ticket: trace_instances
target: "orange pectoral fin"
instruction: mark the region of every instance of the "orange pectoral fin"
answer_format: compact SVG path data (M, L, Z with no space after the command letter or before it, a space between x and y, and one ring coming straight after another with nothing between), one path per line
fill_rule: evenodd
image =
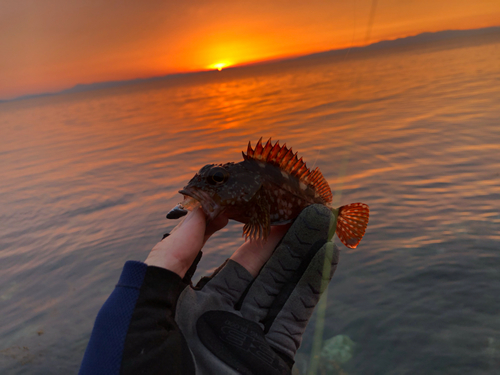
M352 204L346 205L339 208L339 212L336 231L337 235L343 244L349 248L356 248L364 235L369 221L369 206L363 203L354 203Z

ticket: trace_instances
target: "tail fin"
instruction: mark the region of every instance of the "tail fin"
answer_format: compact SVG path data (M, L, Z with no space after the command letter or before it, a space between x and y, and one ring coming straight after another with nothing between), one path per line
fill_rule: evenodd
M344 245L350 248L356 248L365 233L369 219L369 206L363 203L354 203L340 207L337 221L336 234Z

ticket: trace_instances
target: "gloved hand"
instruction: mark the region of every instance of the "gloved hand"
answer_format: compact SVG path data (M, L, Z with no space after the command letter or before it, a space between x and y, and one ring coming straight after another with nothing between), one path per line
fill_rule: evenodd
M268 261L255 279L243 266L230 259L217 270L211 277L202 279L196 288L188 287L183 290L177 302L175 320L187 341L193 357L197 374L289 374L307 324L322 292L332 277L338 263L339 251L333 243L328 241L335 231L335 218L325 206L315 205L305 209L292 225Z
M336 227L335 218L327 207L314 205L304 210L295 221L281 241L270 258L261 270L248 270L237 261L247 264L243 258L246 254L244 247L233 258L228 260L211 276L202 279L196 287L187 286L200 258L195 259L183 280L185 288L179 287L175 310L175 322L186 341L197 374L289 374L304 331L321 294L334 274L338 260L338 250L330 240ZM251 272L258 274L255 279Z
M202 278L195 288L190 282L201 256L201 249L208 238L228 222L222 217L206 226L205 215L198 209L188 214L184 221L175 228L169 236L157 244L144 263L132 261L126 263L118 284L99 312L80 370L80 374L134 374L290 374L294 361L294 357L314 308L336 269L339 252L331 240L336 228L336 219L329 209L320 205L314 205L305 209L290 227L274 225L266 242L245 242L212 276Z

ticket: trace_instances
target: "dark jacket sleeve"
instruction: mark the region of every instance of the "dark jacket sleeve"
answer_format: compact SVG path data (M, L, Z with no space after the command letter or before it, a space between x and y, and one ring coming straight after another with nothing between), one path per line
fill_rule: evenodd
M175 309L179 295L187 285L179 276L172 272L161 268L149 266L141 262L129 261L125 264L118 284L99 312L80 369L79 375L94 374L195 374L193 361L187 344L175 321Z

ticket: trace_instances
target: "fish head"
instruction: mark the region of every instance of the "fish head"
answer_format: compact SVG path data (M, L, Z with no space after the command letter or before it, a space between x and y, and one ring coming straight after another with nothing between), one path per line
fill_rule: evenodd
M262 185L262 179L260 175L254 173L250 173L241 163L228 163L224 164L209 164L204 166L200 170L179 193L183 194L187 203L192 204L193 199L200 203L208 220L213 220L229 207L235 208L242 206L250 201Z

